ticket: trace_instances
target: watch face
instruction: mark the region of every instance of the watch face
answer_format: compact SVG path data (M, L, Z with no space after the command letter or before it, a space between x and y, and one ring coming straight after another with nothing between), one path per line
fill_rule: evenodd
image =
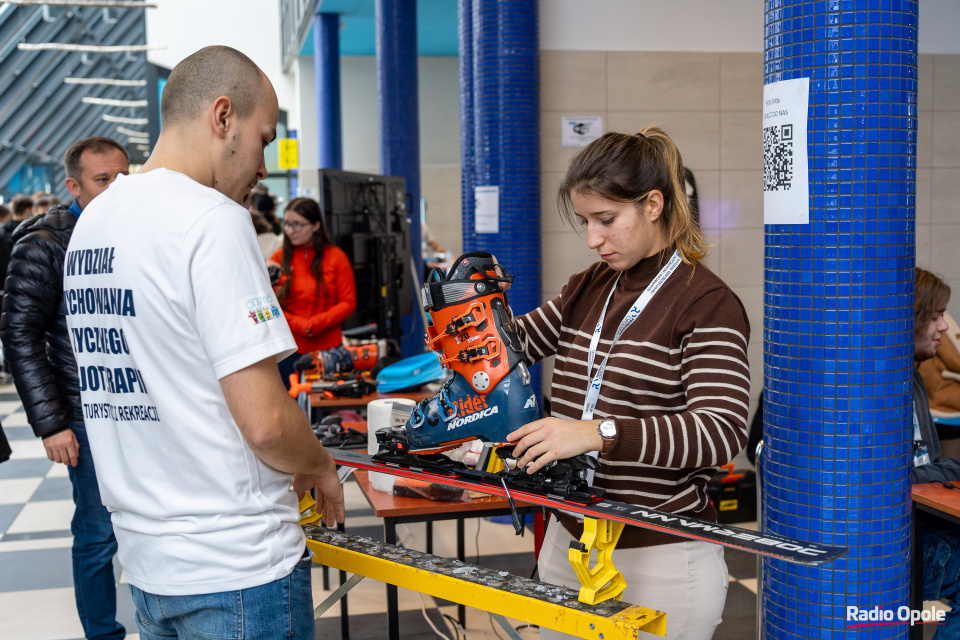
M602 420L599 424L599 430L602 437L607 438L611 438L616 436L616 429L615 422L612 420L606 419L608 420Z

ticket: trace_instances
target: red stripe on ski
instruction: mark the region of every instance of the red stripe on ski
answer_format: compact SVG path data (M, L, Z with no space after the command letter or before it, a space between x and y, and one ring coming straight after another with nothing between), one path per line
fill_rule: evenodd
M738 549L746 552L811 566L825 564L845 554L848 549L792 539L778 534L766 533L730 526L600 498L588 504L579 503L508 487L510 495L514 499L555 509L575 512L585 516L612 520L631 525ZM508 497L502 486L486 484L469 477L443 474L374 462L369 454L351 450L328 449L337 462L347 466L474 490L491 495ZM662 523L678 522L669 526ZM491 477L498 474L485 473Z

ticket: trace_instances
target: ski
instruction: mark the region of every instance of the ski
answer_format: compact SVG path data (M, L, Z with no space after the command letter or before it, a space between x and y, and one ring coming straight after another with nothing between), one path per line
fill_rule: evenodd
M767 532L759 532L610 500L597 496L586 502L579 496L569 499L539 493L504 482L504 475L470 469L452 461L447 464L425 464L419 467L416 456L406 462L379 463L369 454L354 450L328 449L336 462L341 465L463 488L596 518L601 518L717 544L802 565L815 566L826 564L845 554L849 549L802 541Z

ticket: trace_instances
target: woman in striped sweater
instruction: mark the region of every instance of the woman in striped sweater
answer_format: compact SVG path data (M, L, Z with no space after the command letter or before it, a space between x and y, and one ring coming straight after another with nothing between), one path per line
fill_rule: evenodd
M706 484L720 466L732 460L746 443L750 372L747 357L749 325L742 303L726 284L700 263L708 248L690 209L684 187L684 169L679 151L664 131L651 126L634 135L609 132L585 148L573 159L557 196L562 216L584 228L588 246L598 252L601 261L571 277L559 296L516 321L530 363L556 355L551 391L552 416L523 426L508 436L517 446L520 465L533 472L552 460L598 451L601 464L594 481L611 499L716 521L716 513L707 496ZM725 601L728 577L721 546L627 526L612 558L628 582L623 600L667 612L668 638L710 638L720 621ZM550 524L538 563L543 581L580 586L566 556L570 541L582 535L582 523L565 514L560 525ZM542 638L568 637L543 630Z

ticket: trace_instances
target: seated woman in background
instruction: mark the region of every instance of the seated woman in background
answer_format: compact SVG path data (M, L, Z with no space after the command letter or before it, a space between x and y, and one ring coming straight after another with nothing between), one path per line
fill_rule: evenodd
M273 197L266 193L253 195L253 207L251 212L255 211L269 223L272 229L274 234L281 234L282 228L281 222L276 216L276 202Z
M297 344L298 352L280 362L280 369L285 384L289 387L289 375L294 372L294 363L300 355L342 345L341 323L353 313L356 307L356 294L353 270L344 251L333 245L323 223L320 208L316 201L308 198L297 198L290 201L285 211L283 225L284 238L283 247L274 253L267 265L280 266L281 273L275 289L280 304Z
M271 225L262 215L255 211L251 211L251 218L255 229L257 233L258 242L265 261L269 261L275 252L281 249L283 244L283 236L274 233Z

